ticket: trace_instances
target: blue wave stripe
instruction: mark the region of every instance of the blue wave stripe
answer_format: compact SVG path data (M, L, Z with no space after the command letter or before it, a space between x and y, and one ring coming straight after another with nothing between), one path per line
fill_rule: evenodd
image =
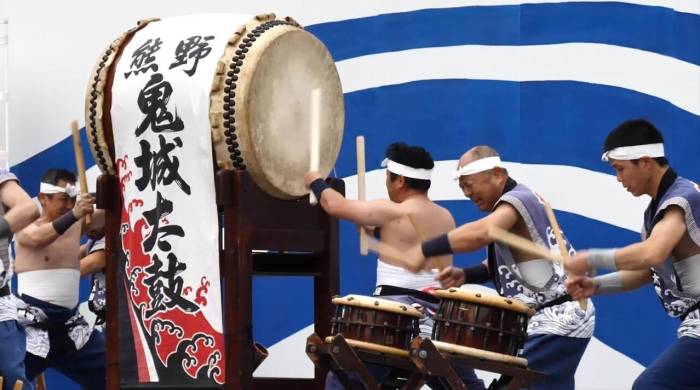
M688 137L688 134L700 134L700 118L657 98L621 88L577 82L516 82L481 80L429 80L381 87L346 94L346 124L343 144L337 164L338 174L344 177L355 173L354 138L361 134L366 136L367 169L376 169L383 158L384 149L389 143L400 140L426 147L436 160L456 159L470 147L480 144L489 144L496 148L506 160L528 163L573 165L605 173L612 173L608 165L601 162L602 144L608 132L621 122L631 118L645 117L655 123L665 135L667 146L666 150L671 162L681 174L692 179L700 180L700 165L696 164L696 156L700 146L700 137Z
M327 45L336 61L372 54L409 49L473 44L484 45L533 45L578 42L600 43L634 48L669 56L700 66L700 15L677 12L673 9L612 2L598 3L579 2L493 6L479 6L439 9L432 9L388 14L313 25L306 27Z

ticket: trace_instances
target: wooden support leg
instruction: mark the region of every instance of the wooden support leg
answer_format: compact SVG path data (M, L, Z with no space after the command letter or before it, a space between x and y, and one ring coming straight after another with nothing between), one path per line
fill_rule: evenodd
M37 377L35 381L35 389L38 390L47 390L45 378L45 375L42 371Z
M421 388L425 383L425 377L422 373L418 371L414 371L408 379L402 388L402 390L416 390Z
M236 298L237 301L235 330L232 336L235 340L233 354L234 368L237 368L238 374L238 378L227 378L227 382L233 379L236 384L235 389L252 389L252 366L253 356L252 327L252 251L250 245L250 232L245 230L240 232L236 254L237 271L234 277L234 287L237 291Z
M360 380L367 390L379 390L380 388L377 384L365 365L360 359L350 345L345 340L341 335L333 337L328 350L330 355L341 370L358 374Z
M23 387L23 382L20 380L16 380L15 384L13 388L13 390L22 390L24 386Z
M466 386L456 373L450 363L439 351L429 339L424 339L416 337L411 344L410 358L419 369L425 374L442 378L446 381L452 389L466 389Z

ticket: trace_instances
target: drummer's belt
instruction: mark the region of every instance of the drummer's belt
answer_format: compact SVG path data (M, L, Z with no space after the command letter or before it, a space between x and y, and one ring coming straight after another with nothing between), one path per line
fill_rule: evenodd
M10 295L10 290L9 285L6 285L1 288L0 289L0 297L2 297Z
M536 311L540 311L546 308L562 304L566 302L572 301L572 297L568 294L564 294L566 295L561 296L558 298L544 304L535 308Z
M374 295L377 296L406 295L426 301L430 303L437 304L441 301L438 298L431 294L427 293L423 291L412 289L399 287L390 285L380 285L375 288Z
M698 309L700 309L700 301L698 301L681 315L680 317L681 321L685 321L686 318L689 314ZM0 292L0 296L2 295Z

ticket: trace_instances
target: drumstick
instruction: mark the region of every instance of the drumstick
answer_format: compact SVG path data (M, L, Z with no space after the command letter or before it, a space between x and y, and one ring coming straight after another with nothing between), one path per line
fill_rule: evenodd
M422 242L426 240L427 236L421 226L417 222L413 214L409 213L407 217L412 225L420 241ZM436 258L434 259L439 271L442 271L445 267L443 263Z
M357 136L356 141L357 174L357 196L359 201L366 201L365 180L365 141L363 136ZM359 232L360 236L360 254L364 256L368 254L367 234L363 226L360 226Z
M544 207L551 226L553 230L557 244L559 248L562 259L565 271L567 264L570 260L570 256L565 244L564 243L563 236L559 225L553 210L548 202L544 202ZM585 311L587 310L587 299L581 299L578 301L581 309ZM568 270L566 274L570 274Z
M87 180L86 178L85 165L80 136L80 132L77 120L73 120L71 123L72 137L77 169L79 174L80 188L81 194L88 194ZM91 221L91 217L89 214L85 216L85 224L90 225Z
M488 232L488 237L512 247L529 253L537 256L557 262L561 262L561 258L544 247L524 238L504 230L495 226L490 226Z
M321 92L320 87L312 90L310 98L310 171L318 171L320 163L320 151L321 103ZM311 205L317 204L318 200L314 194L310 191L309 200Z

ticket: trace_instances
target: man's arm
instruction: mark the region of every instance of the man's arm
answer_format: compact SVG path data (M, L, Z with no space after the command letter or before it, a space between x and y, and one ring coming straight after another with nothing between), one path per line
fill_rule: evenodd
M17 233L17 242L25 247L36 248L44 247L49 245L59 237L75 223L79 221L82 217L93 212L94 197L87 195L79 198L73 209L51 223L38 224L34 223L29 225Z
M12 232L17 232L21 230L39 217L39 211L35 204L32 200L16 181L10 180L0 185L0 195L3 205L7 207L9 211L5 213L4 217Z
M660 221L656 224L649 237L644 241L618 249L610 249L604 250L594 249L577 253L566 266L568 271L578 274L583 274L593 268L598 268L616 270L647 270L652 267L660 265L670 256L673 249L681 240L686 231L684 212L680 207L670 206Z
M487 216L479 220L462 225L446 234L424 242L419 246L411 250L405 255L404 268L412 272L417 272L423 268L427 258L438 256L449 253L460 253L474 251L489 245L494 240L489 237L488 233L490 226L495 226L505 230L510 230L514 227L518 220L519 216L518 212L510 205L506 203L502 203L491 213Z
M679 207L671 206L666 211L661 221L656 224L649 237L644 241L627 246L616 251L615 256L615 262L619 270L647 270L652 267L660 265L670 256L673 249L681 240L686 230L684 214L683 210Z
M614 293L635 290L651 282L651 272L648 270L640 270L632 271L624 270L599 276L593 278L586 276L572 276L567 279L566 284L567 290L574 300L584 299L596 295Z
M493 242L488 233L490 227L495 226L508 231L512 229L518 221L519 215L517 211L510 205L506 203L501 203L494 211L487 216L479 220L462 225L448 233L448 237L451 249L455 253L470 252L484 247Z
M106 256L104 250L98 250L92 252L80 260L80 271L81 277L90 274L97 272L101 270L105 267L106 261Z
M402 217L406 214L399 204L386 200L363 201L347 199L338 192L331 188L326 186L322 190L317 196L321 207L329 214L339 218L348 220L360 225L381 226L391 221ZM321 175L315 172L309 172L306 177L307 186L311 186L313 191L312 184L317 180L322 179Z

